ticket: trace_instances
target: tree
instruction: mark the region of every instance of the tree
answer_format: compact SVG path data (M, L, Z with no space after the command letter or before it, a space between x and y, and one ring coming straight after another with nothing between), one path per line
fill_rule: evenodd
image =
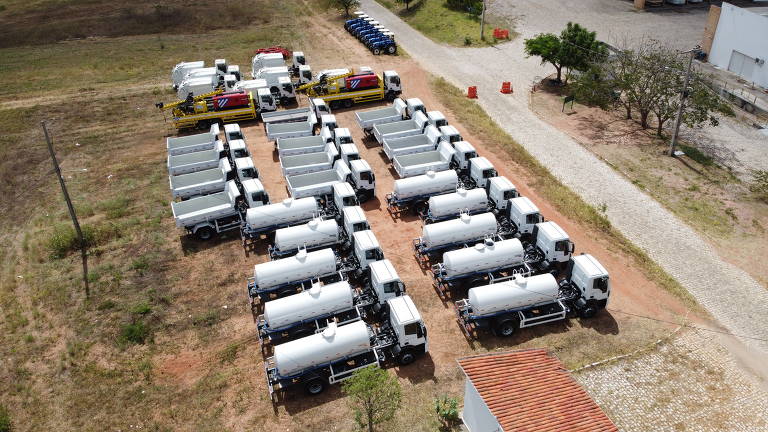
M368 432L374 432L374 427L391 419L396 411L400 406L402 397L400 385L396 378L392 376L386 371L374 366L357 370L348 380L343 383L343 392L348 396L350 406L354 413L356 422L362 427L367 427Z
M345 17L349 17L350 9L360 7L360 0L331 0L331 4L338 10L343 10L345 14Z
M557 35L549 33L536 35L534 38L526 39L524 43L526 56L540 56L542 64L550 63L555 67L557 74L556 82L561 82L562 70L563 66L561 56L561 42Z
M395 0L399 3L401 3L405 4L407 12L409 9L409 4L414 0Z
M560 38L560 51L559 56L562 66L569 69L583 72L588 70L594 64L604 60L609 55L605 44L597 40L595 32L591 32L575 23L569 22L566 27L561 33ZM569 74L566 74L566 82L567 84Z

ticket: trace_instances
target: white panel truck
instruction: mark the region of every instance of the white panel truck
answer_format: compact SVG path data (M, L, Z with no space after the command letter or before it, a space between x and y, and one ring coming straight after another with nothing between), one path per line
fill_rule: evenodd
M177 227L185 228L188 233L196 236L201 240L208 240L218 233L240 228L242 220L242 205L252 208L270 203L269 198L262 185L258 179L250 179L242 182L243 194L234 181L227 182L224 191L214 194L197 197L184 201L171 203L172 211Z
M422 175L429 171L441 171L448 170L453 159L455 152L451 144L442 141L436 150L426 152L396 156L393 162L394 167L400 178L404 178Z
M451 170L436 172L430 171L423 175L402 179L395 180L394 185L393 192L386 195L387 207L389 212L394 215L399 214L410 209L416 215L426 211L429 198L433 196L455 191L458 185L458 177L455 171Z
M263 314L254 317L256 322L259 339L263 349L268 345L277 345L322 331L332 322L342 325L359 320L373 313L378 313L388 300L405 294L405 286L389 260L382 260L372 264L372 276L369 284L359 288L352 287L347 280L325 285L314 283L311 288L300 293L266 302Z
M274 350L274 355L265 361L265 369L270 396L274 401L280 393L292 387L303 387L308 394L313 395L319 394L329 385L340 382L352 376L356 370L372 365L383 366L393 363L404 365L414 362L418 356L428 352L427 331L419 313L410 297L406 295L390 299L387 303L388 312L386 321L375 327L360 321L338 326L333 322L322 332L276 346Z
M372 110L362 111L356 111L355 116L358 124L363 131L367 134L369 134L375 125L380 124L390 123L403 120L406 110L406 104L401 98L396 98L393 102L391 106Z
M609 275L603 266L591 255L582 254L571 259L565 278L559 282L550 273L528 277L519 275L511 279L493 284L470 288L468 298L455 302L455 308L460 326L467 335L477 337L477 329L489 328L496 336L509 337L519 329L561 320L573 315L583 318L591 318L600 310L606 308L610 294L610 286Z

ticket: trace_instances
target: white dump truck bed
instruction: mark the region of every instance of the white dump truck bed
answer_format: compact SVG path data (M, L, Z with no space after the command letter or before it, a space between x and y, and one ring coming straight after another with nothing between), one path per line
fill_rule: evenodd
M280 157L320 152L324 150L326 143L325 138L319 135L290 138L279 138L277 141L277 149Z
M405 155L435 150L436 141L425 134L419 134L406 137L394 138L393 139L387 138L384 141L384 152L391 161L397 156Z
M282 171L284 176L303 174L331 169L338 153L333 145L330 145L328 151L324 152L312 153L291 156L281 157L280 160Z
M239 192L234 181L230 181L226 186L224 191L214 194L193 198L186 201L171 203L172 210L177 227L192 227L197 224L237 214L235 206Z
M170 189L174 198L186 198L199 195L203 195L223 191L227 182L228 174L231 170L229 163L226 159L221 161L223 166L193 173L176 176L169 176Z
M336 183L345 181L350 171L344 162L339 160L334 164L334 168L329 170L291 176L286 177L288 191L291 197L295 199L314 196L317 197L331 194L333 185Z
M167 143L167 150L169 155L177 155L213 149L218 138L219 129L218 124L214 124L209 132L186 136L178 137L168 137L166 141Z
M419 134L421 133L423 124L415 120L407 120L405 121L400 121L382 124L378 124L373 127L374 136L379 143L383 143L383 140L388 137L392 138Z
M402 99L398 98L394 101L392 106L383 108L365 111L359 111L354 114L361 129L368 131L374 126L378 124L385 124L402 120L402 114L406 106Z
M438 150L413 154L409 154L395 157L393 161L394 167L400 178L404 178L424 174L428 171L442 171L448 169L454 152L455 152L450 144L446 143L441 143Z
M280 110L261 114L262 120L265 124L275 123L296 122L306 121L309 118L312 111L310 107L305 107L288 110Z
M314 125L316 121L314 114L310 114L310 119L307 121L282 123L270 123L266 124L266 132L269 140L275 140L279 138L288 138L308 136L313 135Z
M179 175L192 173L218 167L221 154L218 149L211 149L198 152L184 154L175 156L169 155L167 159L167 164L170 175Z

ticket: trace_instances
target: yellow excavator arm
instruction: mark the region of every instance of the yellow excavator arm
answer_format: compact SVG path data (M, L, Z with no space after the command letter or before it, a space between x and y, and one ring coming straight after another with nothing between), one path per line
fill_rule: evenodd
M224 93L223 89L219 88L211 92L195 96L191 100L187 99L178 100L178 101L166 104L161 102L156 104L157 107L162 110L173 109L183 104L188 103L192 103L207 99L220 94Z
M319 86L324 87L331 83L344 78L351 76L355 74L354 70L350 69L349 72L342 74L328 77L321 81L319 80L314 81L304 84L300 86L296 87L296 91L302 91Z

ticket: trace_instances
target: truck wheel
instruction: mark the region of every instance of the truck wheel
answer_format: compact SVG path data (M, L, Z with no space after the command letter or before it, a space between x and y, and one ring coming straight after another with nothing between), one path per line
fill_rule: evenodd
M204 130L210 128L211 124L211 122L204 120L200 121L198 121L195 126L197 129Z
M394 45L392 45L387 48L387 52L392 55L396 54L397 51L397 47Z
M195 234L199 240L203 241L207 241L213 237L214 233L213 229L210 227L202 227L196 231Z
M476 188L477 186L476 182L473 180L475 179L467 178L463 183L464 188L468 190Z
M381 50L378 48L374 48L372 51L374 55L378 55L377 56L381 54Z
M499 322L495 325L494 330L495 335L499 337L508 337L512 336L515 332L517 328L517 322L513 319L508 319Z
M593 318L597 313L597 308L596 308L592 305L587 305L583 308L578 310L578 315L580 318L587 319Z
M396 96L394 92L387 92L385 99L389 102L393 102L396 98Z
M481 277L470 280L466 285L470 288L475 288L487 285L486 280Z
M325 383L322 379L318 378L314 378L310 380L305 384L305 390L308 394L313 395L317 395L323 392L325 388Z
M428 206L428 202L426 201L420 201L416 203L415 203L413 207L413 211L415 215L423 214L427 212Z
M403 351L398 355L397 360L398 364L402 365L406 365L410 364L414 362L416 358L415 354L410 351L411 350L405 350L407 351Z

